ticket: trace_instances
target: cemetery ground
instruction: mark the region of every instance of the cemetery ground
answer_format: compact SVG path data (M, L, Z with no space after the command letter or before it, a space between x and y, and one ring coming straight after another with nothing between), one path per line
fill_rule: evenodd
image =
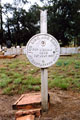
M50 107L48 113L43 113L41 117L42 118L38 118L35 120L80 120L80 78L80 54L75 54L77 55L67 56L61 56L56 64L49 68L48 69L48 84L50 96L50 100L51 102ZM20 55L15 58L11 59L0 59L0 120L14 120L14 115L15 111L12 110L12 104L22 95L20 94L27 93L40 92L41 86L41 73L39 68L35 67L32 65L30 63L27 59L25 55Z

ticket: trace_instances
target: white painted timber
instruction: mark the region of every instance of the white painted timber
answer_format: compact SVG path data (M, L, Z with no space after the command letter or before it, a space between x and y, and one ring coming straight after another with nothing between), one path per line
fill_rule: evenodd
M41 94L42 108L43 111L48 111L48 72L47 68L41 68ZM47 11L46 10L44 11L41 10L40 13L40 33L44 33L47 34ZM43 41L42 43L44 43Z

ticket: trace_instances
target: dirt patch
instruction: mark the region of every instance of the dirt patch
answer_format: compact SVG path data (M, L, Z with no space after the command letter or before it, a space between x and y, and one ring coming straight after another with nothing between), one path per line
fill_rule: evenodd
M69 91L56 90L52 90L51 92L50 90L50 104L51 102L49 110L47 113L43 113L41 117L40 118L36 118L36 120L80 120L80 106L79 108L80 104L80 93ZM12 105L20 96L21 95L8 96L4 95L0 95L0 120L15 120L15 112L16 111L12 110Z
M7 66L3 65L0 65L0 68L5 68Z
M59 90L61 91L55 91L50 93L50 95L51 101L50 99L51 103L50 108L47 114L45 112L43 115L41 119L39 120L80 120L80 107L79 109L80 101L80 93L75 93L71 91L63 91Z
M19 95L12 96L0 95L0 120L15 120L14 114L16 112L12 110L12 105L19 97Z

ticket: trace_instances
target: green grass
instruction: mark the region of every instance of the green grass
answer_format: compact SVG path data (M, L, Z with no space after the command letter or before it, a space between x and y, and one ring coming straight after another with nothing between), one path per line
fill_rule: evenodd
M13 69L18 67L17 64L18 63L13 63L8 65L10 69Z
M36 68L28 70L29 75L30 74L33 74L37 72L38 70L39 69Z
M35 86L33 89L36 91L40 91L40 86Z
M0 83L0 88L3 88L7 86L8 84L8 82L3 80L1 80Z
M3 90L3 94L10 95L11 93L11 89L12 88L8 87Z
M72 81L73 88L75 88L75 87L80 90L80 78L78 78Z
M27 76L25 80L24 80L21 82L25 85L40 85L41 83L40 78L34 77L32 75L28 75L30 76Z
M57 68L58 67L63 65L64 64L60 61L56 63Z
M49 82L49 88L57 87L65 90L69 87L69 83L68 80L64 79L62 78L64 77L56 77L56 78L50 81Z
M19 56L14 59L0 59L0 65L4 67L0 67L0 88L3 94L21 94L27 91L40 91L41 87L41 73L39 68L35 67L32 65L30 63L27 59L26 56L22 55L24 56ZM80 91L80 54L75 54L77 55L73 55L70 57L60 57L56 64L51 67L49 67L48 72L48 83L49 89L58 88L64 90L76 90Z
M0 88L4 88L4 87L8 86L8 84L12 82L12 79L8 77L5 73L2 73L0 76Z
M23 76L24 75L17 72L13 72L13 78L22 78Z
M18 79L15 79L13 83L16 84L20 84L22 81L22 79L20 78L16 78Z
M28 90L32 91L33 90L33 86L32 85L28 85L27 88Z
M76 63L75 64L75 69L79 69L80 67L80 63L78 62Z
M0 80L0 88L2 88L7 87L10 82L12 82L12 80L10 79L2 79L4 80Z

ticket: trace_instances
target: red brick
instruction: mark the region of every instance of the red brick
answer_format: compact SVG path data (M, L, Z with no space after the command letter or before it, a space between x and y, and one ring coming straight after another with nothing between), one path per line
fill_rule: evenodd
M27 109L28 106L32 106L32 108L35 108L36 105L37 108L40 107L41 103L41 94L39 93L32 93L30 94L26 94L22 95L15 103L14 102L13 109ZM38 107L38 105L39 105L39 106ZM31 109L31 108L30 107L30 109Z
M26 110L34 108L32 105L20 105L16 106L16 108L17 110L22 109L26 109Z
M17 112L16 113L16 117L19 117L25 115L36 115L34 116L39 117L40 116L42 111L41 112L41 108L37 109L33 109L27 110L20 110Z
M39 94L27 94L29 95L25 94L23 98L24 99L21 99L18 103L18 105L22 105L27 104L25 105L29 104L27 105L38 103L42 102L41 101L41 95Z
M0 59L4 59L7 58L12 59L10 58L14 58L18 55L13 55L9 56L5 55L7 56L3 55L0 55Z
M35 118L35 116L33 115L29 115L25 116L16 118L16 120L34 120Z

